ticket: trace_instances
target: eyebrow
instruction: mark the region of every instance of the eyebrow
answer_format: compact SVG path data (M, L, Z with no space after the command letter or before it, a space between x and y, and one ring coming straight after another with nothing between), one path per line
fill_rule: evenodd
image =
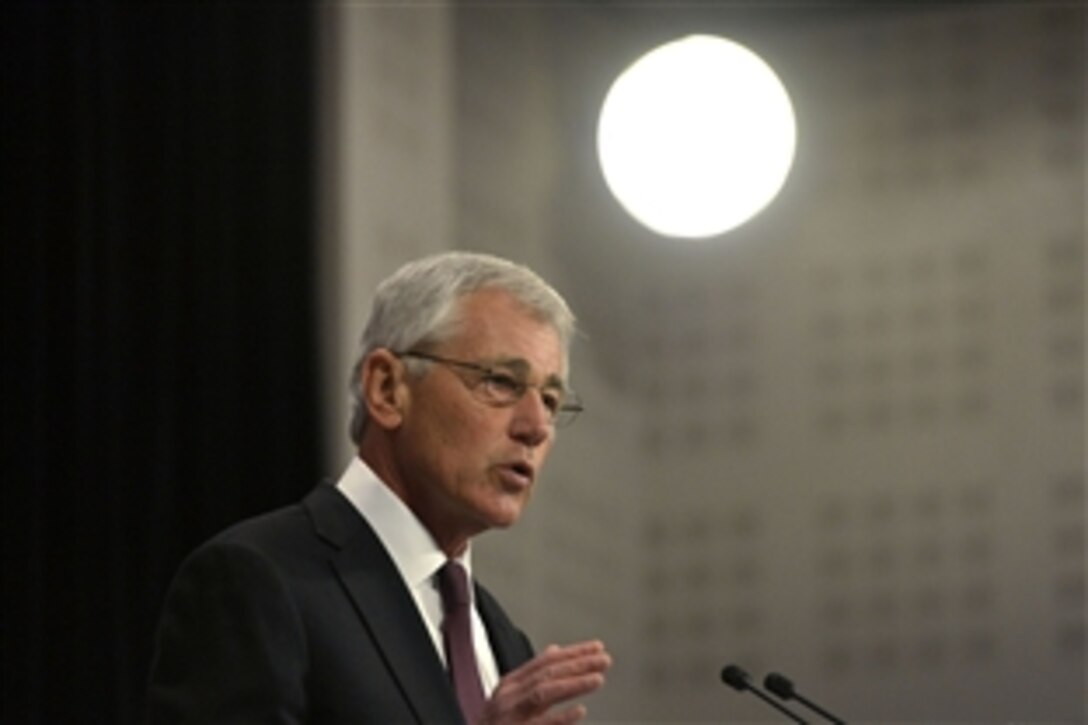
M492 367L500 367L508 369L524 378L528 378L532 368L528 361L522 358L501 358L486 363ZM542 384L542 387L556 388L565 392L569 391L563 379L555 373L548 376Z

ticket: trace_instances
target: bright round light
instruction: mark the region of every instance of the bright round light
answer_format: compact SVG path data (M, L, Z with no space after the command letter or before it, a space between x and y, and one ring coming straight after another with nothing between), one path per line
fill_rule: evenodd
M606 183L624 208L645 226L668 237L703 238L720 234L740 225L762 210L778 193L790 170L796 143L796 126L790 98L775 73L763 60L745 47L720 37L693 35L659 47L639 59L616 80L605 98L598 126L598 152Z

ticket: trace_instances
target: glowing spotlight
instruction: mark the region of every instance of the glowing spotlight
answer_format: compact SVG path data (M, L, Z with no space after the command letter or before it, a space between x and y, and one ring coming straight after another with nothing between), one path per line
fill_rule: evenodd
M665 236L701 239L720 234L748 221L775 197L788 175L796 144L796 125L789 95L772 69L758 56L741 45L717 36L693 35L658 47L638 60L615 80L605 99L598 126L598 153L606 183L623 207L642 224Z

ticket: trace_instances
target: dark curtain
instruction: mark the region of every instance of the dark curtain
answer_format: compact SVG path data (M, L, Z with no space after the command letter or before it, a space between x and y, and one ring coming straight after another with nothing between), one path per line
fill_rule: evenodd
M139 721L156 619L171 576L187 551L234 520L296 500L317 482L319 466L312 183L312 21L306 3L106 4L87 3L5 5L2 17L4 190L6 471L4 512L3 723L122 723Z

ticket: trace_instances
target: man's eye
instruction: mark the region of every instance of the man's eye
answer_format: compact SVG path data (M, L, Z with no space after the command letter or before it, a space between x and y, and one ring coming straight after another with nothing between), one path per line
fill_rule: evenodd
M545 406L553 415L558 412L562 404L562 398L556 391L544 390L542 393L542 399Z
M495 391L505 395L518 395L522 389L522 384L516 379L509 375L501 373L491 373L485 379L486 383Z

